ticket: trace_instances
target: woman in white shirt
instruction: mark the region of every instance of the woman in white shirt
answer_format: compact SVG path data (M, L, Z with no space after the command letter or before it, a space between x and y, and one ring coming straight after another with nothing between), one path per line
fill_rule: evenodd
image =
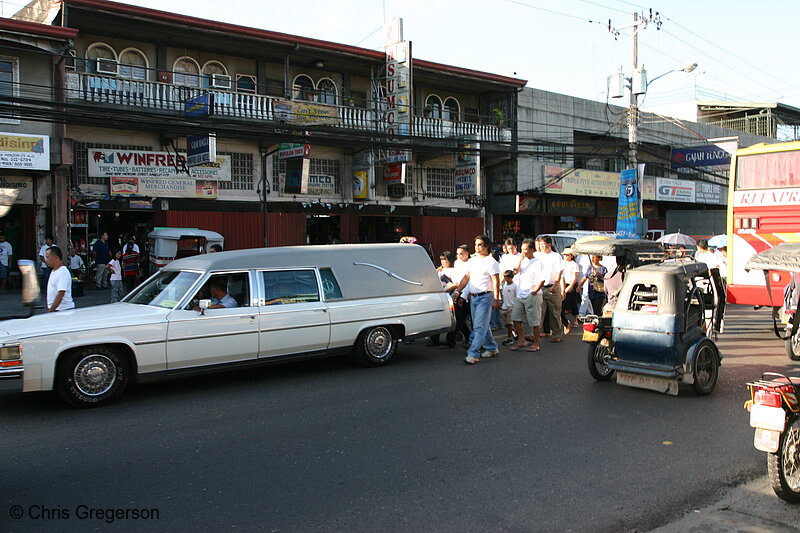
M121 250L114 251L113 259L105 266L111 273L110 277L111 295L111 303L119 302L126 295L123 284L121 260L122 254Z

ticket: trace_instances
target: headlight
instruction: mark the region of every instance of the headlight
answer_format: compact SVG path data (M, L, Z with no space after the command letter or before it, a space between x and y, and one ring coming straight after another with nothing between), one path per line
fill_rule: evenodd
M0 347L0 360L4 361L21 359L22 355L22 349L20 343L15 343L13 344L5 344Z

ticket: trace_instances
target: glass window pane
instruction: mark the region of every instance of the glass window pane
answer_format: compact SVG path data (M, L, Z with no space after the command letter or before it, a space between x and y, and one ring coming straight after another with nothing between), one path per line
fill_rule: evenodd
M13 63L5 61L0 61L0 96L13 96Z
M440 100L438 97L432 95L426 99L425 112L427 117L440 119L442 117L442 105Z
M187 58L183 58L176 62L174 68L174 84L196 87L200 85L198 68L196 64Z
M265 295L264 305L287 304L320 301L317 279L314 270L293 270L291 271L266 271L262 273L264 279Z
M175 307L184 297L191 286L196 282L200 275L193 272L168 272L162 271L158 276L141 285L123 300L129 303L171 308Z
M444 120L457 121L459 120L459 106L457 101L453 98L449 98L445 101L444 108Z
M313 101L314 99L314 86L312 80L306 76L299 76L294 80L293 91L293 98L302 100Z
M322 103L334 105L336 104L336 88L333 82L329 80L322 80L318 85L318 101Z
M324 293L326 299L334 299L343 297L339 284L330 268L323 268L319 270L322 280L322 285Z

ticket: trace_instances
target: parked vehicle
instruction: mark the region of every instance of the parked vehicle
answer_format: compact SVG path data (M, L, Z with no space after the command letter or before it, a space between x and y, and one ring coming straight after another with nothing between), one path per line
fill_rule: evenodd
M608 321L591 319L584 324L585 341L590 343L589 358L590 372L595 379L609 379L615 372L617 383L677 395L681 383L692 385L697 394L704 395L712 392L717 382L721 355L711 337L720 327L724 310L724 290L716 268L711 273L704 263L677 261L658 262L658 252L645 252L640 249L658 246L650 241L620 240L605 240L579 244L576 252L615 256L622 268L631 266L631 261L652 262L626 271L614 304L609 337Z
M224 237L217 232L206 230L183 228L163 228L152 231L148 234L150 263L150 273L155 272L176 259L207 253L212 245L218 245L224 248Z
M754 429L754 448L767 453L767 468L772 488L778 497L790 503L800 503L800 399L800 377L792 377L776 373L768 372L763 374L759 380L747 383L751 398L745 403L745 407L750 413L750 424ZM792 273L792 281L785 292L784 313L789 319L785 327L785 335L781 335L780 327L774 322L775 334L785 341L787 354L793 360L800 359L798 347L798 319L796 315L798 295L796 284L797 276L800 271L800 243L783 243L752 256L745 265L746 270L764 270L765 286L770 304L774 306L771 295L771 278L775 271Z
M79 407L101 406L117 398L131 381L145 381L182 374L252 366L271 362L352 353L357 362L366 366L385 366L394 356L400 339L410 339L448 332L455 324L452 301L444 291L423 247L396 244L363 245L313 246L255 249L199 255L171 262L117 303L0 322L0 388L26 392L55 389L66 402ZM220 302L215 309L207 291Z
M784 341L787 356L794 361L800 361L800 319L797 315L798 303L800 296L800 243L782 243L752 256L745 265L745 270L760 270L764 271L765 289L765 298L771 307L779 311L773 314L773 323L776 336ZM772 296L775 291L771 286L777 281L786 278L786 276L777 276L781 273L790 273L789 283L783 290L784 297L782 301L775 301ZM783 317L783 326L778 325L778 316ZM781 326L785 333L781 334Z
M553 234L540 234L537 239L542 236L548 236L551 238L553 249L560 253L565 249L569 247L579 239L588 236L604 236L609 238L613 238L617 235L613 232L596 231L582 230L560 230Z

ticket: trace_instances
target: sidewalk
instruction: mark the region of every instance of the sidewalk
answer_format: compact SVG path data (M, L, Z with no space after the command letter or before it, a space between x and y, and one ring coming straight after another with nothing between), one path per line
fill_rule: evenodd
M0 294L0 320L4 320L8 318L26 314L28 312L21 302L21 289L17 288L15 289L10 289L4 294ZM84 284L84 296L73 298L77 308L87 307L101 304L110 303L111 294L109 289L94 290L92 282L88 287ZM44 312L45 293L45 289L42 289L41 303L42 309L37 309L37 314Z
M795 532L800 531L800 505L791 505L779 499L774 493L770 485L767 475L765 475L757 479L729 489L718 502L702 508L689 510L683 518L654 530L653 533L724 533L743 532L752 533Z

